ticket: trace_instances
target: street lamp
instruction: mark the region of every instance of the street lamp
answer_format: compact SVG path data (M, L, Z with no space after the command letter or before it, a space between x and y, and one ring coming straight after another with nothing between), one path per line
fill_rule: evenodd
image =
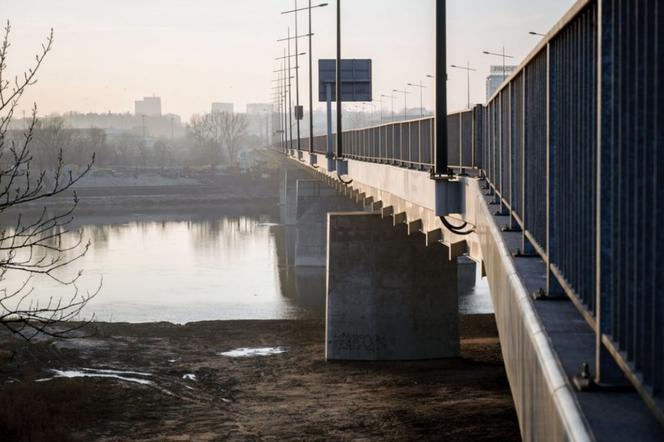
M286 54L282 57L275 58L275 60L280 60L287 59L287 68L288 74L287 78L288 98L288 113L290 132L290 148L293 149L292 122L292 89L291 80L294 76L291 76L291 70L290 59L299 55L303 55L307 54L304 52L297 54L290 54L290 28L288 31L288 54ZM296 81L297 79L297 66L296 68ZM299 147L299 135L298 137L298 149Z
M404 87L404 90L399 90L395 89L394 88L392 92L400 93L404 95L404 121L407 120L407 96L409 93Z
M300 105L299 98L299 58L297 54L298 52L298 40L296 37L295 42L295 50L296 54L295 61L296 90L296 109L300 110L299 109ZM297 146L298 152L301 148L300 144L301 140L300 133L300 120L298 115L296 114L297 140ZM299 34L298 33L298 27L297 14L295 14L295 35ZM294 0L295 10L297 10L297 0Z
M317 5L313 5L313 6L309 4L309 6L302 8L285 11L280 12L282 15L285 14L297 12L316 8L328 6L328 3L322 3Z
M379 103L380 117L380 123L382 126L383 122L383 102L382 97L385 95L381 95L378 100L374 100L377 101Z
M281 62L281 68L272 72L279 72L281 82L280 86L281 90L281 101L280 105L283 110L283 119L281 122L283 127L282 129L283 143L284 153L287 149L288 133L288 114L287 110L288 106L287 101L287 90L286 73L285 64L283 60ZM293 77L289 77L289 79Z
M293 40L297 38L301 38L308 37L311 35L315 35L313 34L301 34L303 35L288 37L286 37L276 40L278 42L283 42L289 40Z
M287 125L288 127L287 98L287 77L289 81L294 76L286 76L285 70L286 71L283 59L281 63L282 68L272 71L275 73L279 73L279 78L274 80L279 82L278 86L274 86L275 91L275 95L278 95L279 119L279 124L281 128L280 132L282 140L282 146L285 152L288 139L288 132ZM283 119L282 116L282 111L283 113Z
M284 59L291 58L298 56L306 55L306 52L302 52L298 54L287 55L280 57L275 58L274 60L280 60ZM290 69L294 69L294 67Z
M529 34L532 35L544 37L547 35L545 34L544 34L532 31L529 31Z
M341 72L341 0L336 0L336 63L335 82L336 104L336 133L336 157L338 161L343 158L342 114Z
M426 74L425 77L431 80L432 84L432 87L434 87L434 91L435 93L436 82L436 78L435 76L430 74Z
M508 58L513 58L513 56L505 54L505 49L503 45L502 49L502 53L495 53L487 51L483 51L484 54L502 57L503 75L503 83L506 79L506 66L505 59Z
M476 71L476 69L472 68L470 68L469 63L468 61L466 66L451 65L450 67L465 70L467 74L467 106L469 110L470 108L470 72L472 71Z
M315 8L325 7L329 3L323 3L313 6L311 4L311 0L308 0L308 8L297 8L297 2L294 10L280 12L282 14L295 13L295 19L297 24L297 12L304 10L308 10L308 14L309 30L307 35L309 46L309 120L309 149L310 153L313 153L313 86L312 73L313 69L312 62L312 36L314 35L312 32L312 21L311 10Z
M394 101L395 97L394 94L387 95L385 94L381 94L380 97L383 98L390 98L391 100L391 120L393 123L394 119Z
M413 87L418 87L420 91L420 110L421 118L423 118L423 102L422 98L423 94L423 89L427 87L425 86L423 86L421 81L420 80L419 84L408 83L407 85Z

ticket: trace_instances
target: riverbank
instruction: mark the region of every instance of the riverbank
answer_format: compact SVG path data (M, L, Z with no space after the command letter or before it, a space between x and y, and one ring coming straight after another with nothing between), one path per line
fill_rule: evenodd
M274 203L279 199L279 179L276 173L234 172L221 175L213 175L197 180L188 178L168 179L159 175L130 175L116 176L113 181L94 179L85 177L78 183L68 190L46 199L42 199L22 205L21 210L39 211L45 205L54 210L66 210L71 207L75 193L78 200L77 214L95 212L122 211L132 210L151 211L178 209L198 209L213 208L229 204L250 206L255 203L263 204Z
M492 315L471 315L461 317L462 358L420 362L363 363L351 362L326 363L324 359L324 325L321 320L219 321L192 323L180 326L167 323L132 324L96 323L94 337L23 345L4 334L0 347L0 440L14 440L18 434L34 440L284 440L362 439L367 440L519 440L518 427ZM243 348L277 348L284 353L267 356L234 358L220 353ZM80 378L59 377L85 375Z

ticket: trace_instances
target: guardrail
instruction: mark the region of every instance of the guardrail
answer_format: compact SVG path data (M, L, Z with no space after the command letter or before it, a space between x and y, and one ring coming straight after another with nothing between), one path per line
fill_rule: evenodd
M434 118L429 118L416 119L393 123L389 123L368 128L354 129L343 132L344 157L353 159L376 162L401 166L423 170L430 170L433 166L434 132ZM314 152L326 155L327 147L327 136L315 136L313 144ZM336 152L336 137L333 137L333 152Z
M657 258L664 250L664 230L657 225L664 217L664 199L661 188L664 181L664 44L664 6L627 0L579 0L566 15L491 98L486 105L448 116L448 168L475 169L486 178L501 213L510 216L509 227L522 231L522 253L538 253L548 265L547 294L567 294L597 335L595 376L599 382L613 382L610 368L615 361L634 385L660 421L664 423L664 275ZM343 132L345 157L426 170L433 168L434 118L426 118ZM314 138L314 152L326 153L326 136Z

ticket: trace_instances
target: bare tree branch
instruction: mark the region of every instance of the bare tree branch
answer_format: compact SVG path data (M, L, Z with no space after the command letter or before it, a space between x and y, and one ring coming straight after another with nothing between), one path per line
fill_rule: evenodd
M13 218L13 222L0 230L0 324L16 335L29 340L40 334L62 338L88 322L67 323L78 319L87 303L99 293L102 283L94 290L81 293L77 284L82 276L82 271L76 272L74 276L64 277L61 271L83 256L91 245L84 242L82 231L72 232L68 229L79 201L74 193L71 207L61 213L53 214L45 207L29 219L23 211L27 204L47 199L67 191L92 168L94 157L76 175L66 168L62 150L70 140L61 120L52 120L44 123L37 119L37 106L33 106L31 118L22 139L9 141L7 135L14 113L25 90L36 83L36 74L53 45L53 29L49 34L36 57L34 64L12 82L5 79L11 26L7 22L0 44L0 215ZM35 276L46 277L71 291L67 298L50 298L41 304L31 284ZM42 163L34 171L35 157L32 146L36 140L41 146ZM19 275L24 275L22 283L10 290L7 285L9 275L20 280Z

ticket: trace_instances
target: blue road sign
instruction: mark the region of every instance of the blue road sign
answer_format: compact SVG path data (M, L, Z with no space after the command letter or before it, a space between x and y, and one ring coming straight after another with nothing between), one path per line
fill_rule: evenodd
M345 102L368 102L372 101L372 59L342 59L341 64L341 100ZM336 59L319 59L319 101L323 102L327 101L326 89L328 84L331 85L332 100L334 101L336 96Z

